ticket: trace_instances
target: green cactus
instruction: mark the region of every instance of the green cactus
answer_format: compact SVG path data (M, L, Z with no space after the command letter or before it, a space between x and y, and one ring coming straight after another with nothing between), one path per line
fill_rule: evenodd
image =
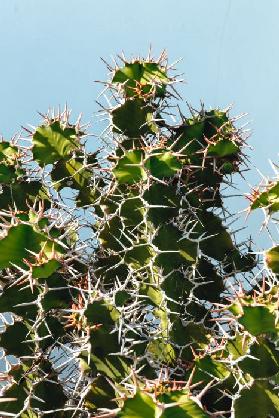
M242 171L244 138L227 110L190 110L190 116L176 115L176 122L169 118L175 96L175 81L163 53L158 60L139 58L116 65L107 84L112 104L106 111L110 120L108 148L88 153L85 141L86 133L78 121L70 124L68 111L44 115L41 125L29 132L32 145L29 149L14 141L0 142L0 217L0 273L2 290L0 296L1 329L0 344L7 357L14 356L16 361L3 375L4 388L0 406L0 416L39 417L43 416L63 417L184 418L191 417L204 418L214 416L244 418L277 416L279 411L278 390L279 362L278 347L278 248L275 244L262 255L264 275L256 271L258 260L250 249L238 244L228 225L223 185L231 184L232 175ZM274 215L277 210L277 180L252 193L250 210L262 207L275 223ZM86 238L79 230L85 227L87 231ZM72 199L72 206L68 208L67 199Z

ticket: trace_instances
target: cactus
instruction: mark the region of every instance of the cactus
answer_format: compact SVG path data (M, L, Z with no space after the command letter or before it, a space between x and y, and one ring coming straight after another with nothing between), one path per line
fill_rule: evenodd
M177 82L164 53L157 60L152 58L122 59L111 71L106 87L111 94L109 108L103 108L111 123L102 138L107 146L94 152L87 152L85 127L71 122L69 110L45 114L39 127L27 131L31 146L24 146L19 138L0 142L1 224L0 240L1 314L1 346L5 352L6 369L2 374L1 416L34 417L88 417L157 418L256 417L279 416L278 389L279 362L278 349L278 245L263 252L263 270L258 270L259 262L249 245L239 245L230 229L223 187L231 184L233 174L241 172L245 158L245 135L225 109L195 110L190 107L188 117L173 108L178 96L174 87ZM252 192L250 210L262 208L275 223L274 215L278 208L277 180ZM86 238L79 230L87 227Z

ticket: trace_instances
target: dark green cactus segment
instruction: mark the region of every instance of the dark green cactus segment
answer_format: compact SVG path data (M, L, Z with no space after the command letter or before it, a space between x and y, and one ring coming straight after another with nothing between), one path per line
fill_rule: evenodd
M31 340L32 338L31 327L26 325L22 322L15 322L14 325L8 326L5 332L1 334L0 342L0 346L5 350L7 354L13 355L19 357L24 356L28 356L32 355L34 348L34 342L26 342L26 340ZM15 345L15 341L17 342Z
M123 379L128 378L131 372L132 361L128 359L123 356L116 354L120 351L121 347L117 342L117 336L108 335L106 331L97 331L96 335L92 335L92 339L89 340L92 345L92 353L90 356L90 361L91 361L89 365L93 371L97 374L103 375L105 377L116 383L120 383Z
M14 414L19 413L23 409L25 401L26 401L30 388L26 386L25 382L24 382L17 384L15 383L6 390L5 389L4 395L4 399L7 399L7 401L4 400L1 404L0 408L0 412L3 417L5 417L4 413ZM30 416L33 418L37 418L37 416L36 415Z
M115 308L104 301L100 300L94 302L88 306L84 314L87 319L88 323L91 325L97 325L102 324L102 326L113 326L118 317L118 312Z
M158 149L153 151L151 155L147 160L144 166L151 171L149 172L155 177L160 179L166 177L171 177L177 173L182 167L182 165L175 155L167 150L162 149Z
M222 139L222 138L215 143L211 145L207 148L207 155L214 156L221 158L233 155L238 154L240 150L239 146L237 145L232 141L226 138Z
M228 252L224 260L223 264L224 272L228 274L231 274L237 272L247 272L253 270L257 263L257 259L255 255L248 253L244 254L237 248L235 248Z
M58 190L60 190L64 187L70 187L74 189L81 190L85 187L88 187L90 184L90 180L92 177L92 171L86 169L84 163L75 158L72 158L67 161L60 160L55 164L54 168L51 173L51 177L54 183L54 187Z
M51 172L52 186L59 191L63 188L68 187L79 191L76 201L77 207L82 207L94 203L98 195L94 186L94 169L98 167L97 153L92 153L86 154L84 147L81 142L81 140L85 133L81 132L78 125L70 125L68 121L61 116L51 119L46 118L45 124L40 126L33 134L33 148L32 148L34 160L42 167L48 164L54 164L53 168Z
M117 320L119 315L116 309L103 301L96 301L89 305L85 312L85 316L89 325L92 330L90 336L91 352L90 357L95 369L97 370L109 378L115 380L120 380L127 375L129 368L126 359L118 355L114 355L114 353L119 353L120 347L117 334L112 332L114 328L115 321Z
M213 155L223 157L237 153L241 150L234 141L239 141L239 137L233 135L236 131L227 113L219 110L213 110L206 112L202 111L191 118L185 118L180 126L175 129L175 150L179 150L184 149L186 155L191 156L197 156L197 152L205 148Z
M117 214L120 207L122 203L131 198L138 196L138 192L136 188L133 190L128 189L124 182L120 185L116 182L115 188L113 193L109 194L109 196L103 194L94 206L95 213L101 220L107 215L113 215ZM98 224L96 231L100 226Z
M268 268L275 274L279 274L279 246L275 246L266 251L265 251L264 255L265 257L265 261Z
M113 129L115 132L123 134L130 138L139 138L143 135L156 133L158 129L156 124L153 121L154 115L153 117L154 110L151 106L146 104L142 99L136 99L134 100L130 100L112 110L111 113L112 117Z
M16 266L26 268L29 263L35 260L34 254L40 254L48 259L54 253L61 255L64 251L60 244L58 244L53 240L48 238L48 236L37 231L35 226L27 224L20 223L15 226L10 227L7 232L7 234L0 242L0 269L4 269L9 267Z
M0 164L0 183L5 184L9 184L15 180L17 176L16 175L14 168L3 164Z
M159 254L156 259L156 264L161 267L166 271L170 272L178 268L184 264L190 265L196 262L197 252L197 243L188 239L183 237L179 229L172 225L168 224L169 225L163 225L158 231L154 241L155 246L157 246L159 250Z
M136 269L148 264L153 258L155 254L155 252L152 246L148 245L143 242L139 242L138 244L135 244L133 249L126 251L124 259L124 262Z
M122 68L116 70L111 83L120 84L126 97L138 97L145 98L150 96L159 97L164 97L166 90L166 85L168 84L169 80L166 74L166 70L156 62L151 62L137 61L130 63L127 62Z
M224 134L231 133L232 129L232 124L228 116L227 112L217 109L212 109L214 110L206 111L204 114L205 126L204 133L206 138L208 139L213 137L221 133Z
M275 375L279 372L279 353L274 344L268 341L263 341L260 339L251 346L249 350L248 356L238 363L240 368L246 373L249 373L254 379L268 378Z
M92 188L91 186L88 187L84 187L80 189L78 194L75 199L77 208L78 207L83 207L93 205L100 196L100 194L96 188Z
M272 309L265 306L242 306L243 313L238 321L248 332L255 336L263 334L269 334L269 333L273 334L278 332L278 325L276 325L276 318L273 312L272 314Z
M115 392L113 388L108 381L103 376L99 376L95 378L90 386L85 398L85 406L89 409L95 410L95 409L103 407L103 405L107 405L107 407L112 409L116 408L117 404L113 400L115 397Z
M253 192L250 198L251 202L251 207L250 205L251 210L257 209L258 208L262 208L266 209L269 214L276 213L279 209L279 182L275 181L276 182L271 182L267 185L265 189L261 191L257 189L253 191Z
M0 184L11 184L21 176L24 172L21 167L19 159L20 153L19 148L8 143L10 142L4 141L0 143Z
M49 277L54 273L61 267L61 263L57 260L55 259L51 259L46 262L42 264L38 265L34 265L32 268L32 277L34 278L41 279L45 279Z
M91 371L118 382L129 375L130 363L125 356L119 355L120 349L116 334L130 316L123 318L120 313L137 300L137 322L146 321L150 312L149 333L144 329L140 335L129 325L125 332L125 346L129 353L146 358L148 367L139 374L139 378L154 374L154 364L169 368L171 376L189 376L195 364L197 369L195 379L208 383L214 379L219 383L212 393L208 405L216 412L215 405L221 405L219 389L225 391L227 381L233 380L228 350L220 351L212 357L203 350L210 350L214 337L219 342L220 336L216 337L215 327L207 308L213 303L223 302L223 294L228 291L223 277L243 271L250 271L255 265L254 258L239 249L222 219L215 212L215 207L223 208L221 183L226 175L238 171L242 159L241 148L244 142L227 113L216 109L207 113L203 110L190 118L184 118L179 126L171 127L162 117L161 100L166 102L167 96L159 98L152 89L145 92L139 83L140 71L138 66L125 65L123 69L116 69L112 83L120 95L115 108L110 111L115 148L108 159L112 169L111 181L95 206L98 219L96 227L99 248L94 264L94 273L104 288L112 293L120 315L109 325L99 320L92 325L89 339L91 344ZM146 402L152 406L150 412L151 416L207 416L189 395L184 398L185 408L180 405L166 407L167 399L164 400L164 412L157 408L161 401L152 395L142 400L141 391L134 397L126 400L120 414L139 404L141 410ZM189 365L185 372L175 370L176 363ZM235 382L229 385L231 394L236 393ZM231 408L231 401L227 395L223 404ZM134 417L138 411L131 409ZM143 361L138 359L137 364L141 365Z
M165 222L170 220L178 215L181 197L176 191L176 190L165 185L161 183L154 183L144 192L143 197L149 206L148 217L151 221L156 227Z
M79 149L80 145L79 140L80 134L76 131L75 127L69 126L64 126L60 121L54 120L47 124L39 126L33 135L33 156L35 161L42 167L48 164L52 164L62 159L68 160L70 155Z
M194 323L188 323L187 325L183 325L180 319L176 318L172 325L172 329L170 334L172 339L175 344L182 347L185 346L192 347L198 350L209 343L209 339L210 335L209 329L205 328L203 325ZM194 357L193 352L191 352L191 361Z
M187 238L184 238L179 229L173 225L169 224L167 225L163 225L158 231L154 240L154 243L162 253L164 252L169 253L176 253L183 259L191 263L196 262L197 252L197 244L193 241Z
M156 401L151 395L138 391L133 397L126 400L121 410L117 416L123 418L142 418L143 416L147 418L169 418L173 417L182 418L207 418L209 417L202 409L195 400L191 398L188 392L183 390L181 391L175 391L168 393L163 393L158 395L158 399ZM159 406L163 404L164 406L164 410Z
M162 418L170 418L174 417L181 418L209 418L209 415L207 415L194 399L191 398L189 392L185 390L175 391L168 393L164 393L158 396L158 400L164 404L165 404L165 408L164 412L159 416Z
M56 310L54 319L54 309L60 308L67 292L67 301L62 307L67 308L73 299L68 289L68 282L60 280L58 293L55 300L59 303L53 304L53 296L55 292L55 284L52 279L54 273L63 265L58 261L65 250L58 242L60 238L61 232L58 227L50 226L50 219L43 214L42 205L37 213L34 206L32 210L21 212L17 211L8 215L8 219L12 219L12 226L6 228L0 241L2 274L7 283L4 287L0 299L1 312L11 312L14 316L14 324L7 326L5 331L1 335L0 346L4 349L7 356L13 355L20 359L24 372L15 379L18 383L7 389L7 395L10 391L15 392L16 401L1 405L3 411L19 413L22 408L22 416L39 416L33 408L50 409L56 407L56 401L47 400L48 389L54 378L49 381L44 381L45 376L38 376L36 369L40 366L41 359L48 355L41 351L51 349L58 339L62 342L65 331L61 323L66 322ZM55 384L56 392L59 396L59 406L63 407L66 399L62 387ZM22 398L21 381L26 382L23 391L26 396ZM61 243L64 247L65 238L61 238ZM26 362L25 356L34 360ZM6 380L11 381L12 376L8 375ZM32 369L32 377L27 371ZM26 408L20 407L22 401ZM42 326L46 326L43 333ZM45 395L43 392L46 385Z
M183 303L188 297L190 293L193 288L193 284L186 278L184 274L178 271L176 271L167 275L163 280L161 286L162 289L165 293L168 299L167 303L169 308L173 312L180 312L181 309L184 309Z
M118 337L116 333L112 333L115 323L119 317L119 313L115 308L104 301L99 300L94 302L88 306L85 312L85 316L91 329L90 339L91 349L90 357L95 369L102 374L115 381L121 380L129 374L129 361L122 356L113 353L120 353L120 345L118 341Z
M125 282L129 271L128 267L124 265L122 256L116 255L105 256L101 253L98 259L95 264L95 271L96 277L100 278L105 284L111 287L114 284L116 276L121 282Z
M116 307L121 307L125 305L131 298L130 294L126 291L124 290L121 290L117 291L114 298Z
M188 157L193 158L197 152L202 150L206 146L206 142L204 139L204 121L200 117L185 119L181 125L174 130L174 137L168 141L175 153L180 151Z
M233 338L228 340L226 344L226 350L228 354L228 356L233 360L237 360L241 358L239 357L244 357L247 353L249 348L250 340L247 336L239 333L237 333Z
M235 392L236 381L231 374L228 378L223 381L220 381L211 387L209 389L202 398L202 404L204 408L209 414L218 411L229 411L228 414L230 414L232 409L232 398ZM201 377L197 373L197 378ZM194 377L196 382L195 375ZM212 382L212 378L210 381Z
M0 269L8 268L12 266L12 264L20 266L25 266L24 259L32 259L31 251L37 253L41 250L43 242L46 242L47 238L43 235L37 232L29 225L24 224L20 224L12 227L8 230L7 236L0 241Z
M150 342L148 345L147 349L149 354L152 354L153 359L159 361L159 362L169 366L174 365L176 359L176 355L174 349L171 344L167 343L162 339L157 339L155 340Z
M140 418L144 416L146 418L155 418L156 405L151 397L147 394L143 392L138 391L133 398L127 399L124 404L120 412L116 415L120 418L129 418L131 417L136 418Z
M213 357L208 355L198 360L195 362L198 368L199 369L212 377L222 380L226 379L230 374L230 371L226 365L217 359L211 358Z
M272 416L276 417L279 413L279 401L277 393L274 389L267 381L262 380L260 381L254 381L251 387L243 389L240 393L239 397L235 400L234 404L235 414L236 418L260 418Z
M46 311L53 309L60 309L67 308L72 300L72 296L67 282L65 278L61 275L57 273L52 274L52 275L45 279L45 283L47 287L48 291L47 291L42 299L42 308Z
M202 226L198 226L200 233L206 232L206 237L199 243L202 252L208 256L220 261L224 260L225 257L228 252L234 250L234 245L230 234L227 230L222 224L222 220L216 215L211 212L204 212L199 215L200 222Z
M229 118L227 113L219 110L213 110L209 112L202 111L189 119L185 118L180 126L176 127L173 131L173 137L168 142L176 152L180 151L185 157L185 162L191 165L191 168L184 172L189 180L190 177L192 183L200 186L198 187L206 186L214 189L212 191L213 196L212 200L216 204L210 206L217 206L221 204L216 201L215 195L224 176L238 171L241 160L241 146L244 144L237 130L233 125ZM204 187L207 193L209 191ZM208 199L204 197L204 201Z
M131 195L130 199L128 196L127 198L121 205L120 211L120 215L124 222L127 227L132 226L136 226L140 224L144 220L144 216L146 212L144 200L141 199L137 197L132 197Z
M125 153L123 157L120 158L115 166L112 171L119 184L132 184L137 183L146 179L147 177L146 173L143 167L143 163L144 155L143 151L139 150L135 150L133 151L129 151Z
M17 146L13 145L8 141L4 141L0 142L0 159L1 163L3 161L13 164L19 158L20 152L19 148Z
M212 263L210 263L206 258L200 258L197 265L196 269L197 273L197 286L194 290L194 295L200 300L206 300L210 302L216 302L220 301L220 295L224 292L225 288L223 280L221 276L217 272Z
M103 248L107 250L112 250L115 252L125 252L125 249L130 247L131 243L129 239L123 234L124 228L123 222L120 217L114 216L111 221L105 224L103 229L100 233L98 238Z
M67 398L65 394L61 385L55 382L51 381L43 381L39 383L34 387L33 398L30 403L31 408L38 408L43 411L48 411L64 407L66 402Z
M17 315L22 316L28 319L35 319L38 309L37 303L37 299L39 295L39 289L37 288L32 289L28 286L24 285L18 286L10 286L7 284L3 289L3 291L0 297L0 313L11 312Z
M88 365L94 375L102 376L116 383L119 383L130 375L131 371L132 361L124 355L119 354L121 350L121 346L116 332L114 332L114 326L104 322L104 323L98 323L90 326L90 336L89 340L90 344L90 351L81 353L80 358L87 363L89 358L89 363Z
M50 206L50 196L48 192L44 186L38 181L31 181L27 183L25 179L21 179L16 182L9 185L2 185L2 192L0 195L0 207L3 209L8 210L11 208L25 211L29 209L29 206L33 206L35 202L43 201L45 209L48 209Z
M50 412L54 416L58 418L68 417L67 412L57 411L53 412L57 408L64 408L67 398L63 390L62 385L58 383L57 376L48 361L42 360L41 367L39 367L39 362L35 360L33 364L24 364L18 369L12 370L13 380L4 391L4 398L1 403L0 412L2 417L11 416L21 416L24 418L37 418L42 414Z
M57 344L57 341L67 343L71 341L70 337L66 334L65 335L65 330L64 325L65 321L61 317L61 313L59 316L59 312L56 311L56 317L53 316L53 311L50 310L46 315L44 319L38 327L37 332L40 339L39 344L40 349L45 351L49 348Z

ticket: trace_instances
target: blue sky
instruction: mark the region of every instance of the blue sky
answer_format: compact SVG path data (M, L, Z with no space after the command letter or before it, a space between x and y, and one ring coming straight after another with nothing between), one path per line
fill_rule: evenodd
M279 61L279 49L277 45L279 37L279 2L275 0L258 1L244 0L172 0L144 0L140 2L105 0L99 1L87 0L0 0L0 89L1 107L0 132L5 138L9 138L27 123L35 124L39 121L36 111L44 112L50 107L62 106L67 102L75 117L82 110L85 122L93 122L92 131L98 129L92 116L97 109L94 99L101 88L92 81L106 79L106 70L99 57L110 60L110 56L124 51L127 56L147 53L150 43L156 55L166 47L171 62L182 56L183 60L178 66L179 72L183 72L187 84L180 85L180 92L187 101L198 107L201 98L208 107L234 105L232 115L247 111L252 135L249 143L255 148L250 153L251 162L266 174L271 174L268 158L277 161L277 123L279 111L278 95L279 89L278 67ZM249 182L255 184L260 180L254 168L248 175Z

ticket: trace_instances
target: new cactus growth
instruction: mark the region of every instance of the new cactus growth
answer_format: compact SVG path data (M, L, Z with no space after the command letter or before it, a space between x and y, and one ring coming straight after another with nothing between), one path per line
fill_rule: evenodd
M152 58L124 60L112 70L106 86L110 94L111 107L104 110L110 121L105 139L106 149L88 153L86 146L86 133L79 120L71 124L69 110L45 115L41 125L28 133L31 146L25 147L18 141L0 143L1 222L0 241L0 269L2 288L0 303L2 322L1 345L6 357L6 370L2 372L3 396L0 401L0 415L20 417L108 417L137 418L276 417L279 413L278 384L279 362L278 349L278 297L279 251L276 245L264 253L264 272L254 279L257 260L249 247L240 246L228 226L223 186L231 184L232 174L241 172L244 156L245 136L225 109L197 110L191 108L189 117L178 111L175 119L170 117L177 95L174 86L177 81L163 53L158 60ZM262 207L271 215L277 210L277 182L260 192L253 193L251 209ZM83 239L78 230L86 225L93 235ZM73 205L68 207L62 192L70 189Z

